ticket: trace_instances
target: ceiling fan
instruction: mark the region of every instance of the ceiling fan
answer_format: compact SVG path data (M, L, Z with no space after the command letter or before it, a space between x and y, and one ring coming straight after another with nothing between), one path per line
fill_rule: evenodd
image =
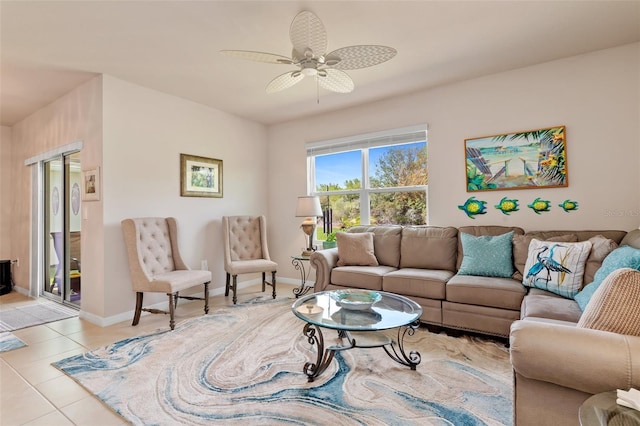
M331 91L341 93L348 93L354 90L354 83L350 76L342 70L354 70L373 66L391 59L397 54L396 50L390 47L375 45L359 45L344 47L326 54L327 46L327 33L321 21L314 13L307 11L302 11L293 19L290 29L290 39L293 46L291 58L271 53L237 50L221 50L224 55L260 62L288 65L293 65L299 68L280 75L273 79L266 87L266 93L274 93L290 87L299 82L306 76L315 77L319 86Z

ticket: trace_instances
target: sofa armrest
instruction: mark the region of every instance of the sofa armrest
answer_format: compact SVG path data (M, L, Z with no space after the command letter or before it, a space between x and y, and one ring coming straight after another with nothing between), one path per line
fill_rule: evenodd
M512 324L510 335L510 354L512 366L515 372L527 378L550 383L592 394L615 389L640 388L640 337L631 336L596 330L536 321L519 320Z
M314 288L314 292L324 291L330 283L331 271L337 264L338 258L338 248L332 248L313 252L310 257L310 263L316 270L316 279Z

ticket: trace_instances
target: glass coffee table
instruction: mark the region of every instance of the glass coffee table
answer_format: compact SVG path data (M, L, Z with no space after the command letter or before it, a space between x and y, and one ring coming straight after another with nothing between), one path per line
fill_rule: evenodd
M315 362L306 362L303 369L310 383L330 365L335 352L356 348L367 348L382 347L391 359L414 370L421 360L420 354L416 351L406 352L404 345L405 335L411 336L420 325L421 307L415 302L403 296L379 291L355 290L335 290L311 294L297 300L292 306L292 311L297 317L306 322L303 332L310 344L317 346L317 358ZM322 329L334 329L339 334L337 344L325 347ZM380 331L398 328L396 339L390 338Z
M622 425L627 426L640 425L640 411L639 411L616 404L617 393L616 390L612 390L594 395L588 398L579 408L579 420L581 426L593 426Z

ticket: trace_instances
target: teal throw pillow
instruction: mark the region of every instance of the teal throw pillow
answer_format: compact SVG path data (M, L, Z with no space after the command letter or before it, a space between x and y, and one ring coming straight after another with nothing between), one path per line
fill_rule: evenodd
M586 286L573 297L578 304L581 310L584 311L591 298L597 289L602 283L607 276L617 269L626 268L630 268L640 270L640 250L626 245L614 250L604 259L602 265L594 275L594 281Z
M513 230L508 233L496 236L475 236L462 232L460 235L463 251L463 259L458 274L463 275L485 276L510 278L514 273L512 244Z

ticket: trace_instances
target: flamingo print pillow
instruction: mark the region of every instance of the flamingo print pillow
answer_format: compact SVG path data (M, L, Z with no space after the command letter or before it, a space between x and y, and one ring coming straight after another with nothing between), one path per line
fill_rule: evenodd
M542 241L532 238L529 247L523 277L523 285L530 287L534 287L549 291L567 298L572 298L582 288L585 265L592 246L591 241L575 242L577 243Z

